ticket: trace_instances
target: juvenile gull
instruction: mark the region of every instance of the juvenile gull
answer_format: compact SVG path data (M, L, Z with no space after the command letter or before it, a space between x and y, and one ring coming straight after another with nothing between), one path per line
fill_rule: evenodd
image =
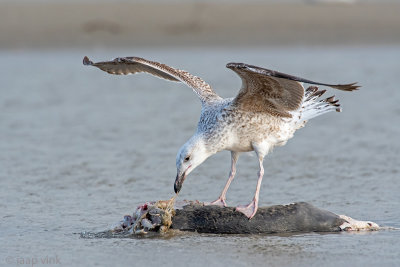
M186 177L191 172L211 155L223 150L231 150L231 168L228 180L220 196L210 204L226 206L226 193L236 173L236 163L241 152L254 151L259 162L258 180L254 197L250 204L236 207L236 210L243 213L250 219L257 213L260 187L264 173L263 159L273 147L284 145L293 135L296 130L304 126L309 119L331 111L341 111L338 101L332 96L325 99L319 100L326 90L320 90L315 86L310 86L305 90L302 83L317 85L323 85L345 91L352 91L358 88L356 83L336 85L316 82L302 78L242 63L229 63L225 66L237 73L242 80L242 86L237 96L233 98L224 99L217 95L211 87L200 78L192 75L185 71L173 68L167 65L137 57L123 57L108 61L94 63L85 57L82 64L94 66L111 74L132 74L140 72L146 72L161 78L177 82L181 82L192 88L199 98L202 105L201 113L196 133L180 148L176 158L177 175L174 185L175 193L179 192Z

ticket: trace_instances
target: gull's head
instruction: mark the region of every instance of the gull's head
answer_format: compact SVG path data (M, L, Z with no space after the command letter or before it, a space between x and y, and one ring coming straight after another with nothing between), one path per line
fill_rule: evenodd
M194 170L198 166L208 158L211 154L207 152L207 151L203 137L195 135L190 139L182 146L177 154L176 160L177 174L176 179L174 185L174 189L175 193L179 193L181 189L182 185L188 174Z

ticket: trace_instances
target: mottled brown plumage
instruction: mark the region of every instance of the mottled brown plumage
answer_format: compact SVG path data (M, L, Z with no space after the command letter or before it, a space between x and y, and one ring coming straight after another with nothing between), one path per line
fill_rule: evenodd
M298 109L301 105L304 94L304 87L298 82L275 77L271 77L238 69L233 69L242 79L242 87L234 100L233 105L239 109L249 111L260 113L267 113L278 116L287 117L291 117L291 114L287 111L292 111Z
M359 86L356 86L355 83L340 85L336 85L320 83L294 76L242 63L228 63L226 67L231 69L239 75L242 80L242 87L236 97L233 101L233 105L239 109L255 112L260 112L282 117L289 117L293 116L289 112L298 109L303 101L304 93L304 88L300 82L304 82L312 84L323 85L346 91L356 90Z
M221 99L213 90L210 85L200 78L185 71L173 68L167 65L137 57L122 57L116 58L110 61L106 61L93 63L88 57L84 57L83 64L98 67L98 68L111 74L122 75L134 74L136 73L145 72L170 81L178 82L182 82L193 89L196 94L198 95L202 102L206 102Z

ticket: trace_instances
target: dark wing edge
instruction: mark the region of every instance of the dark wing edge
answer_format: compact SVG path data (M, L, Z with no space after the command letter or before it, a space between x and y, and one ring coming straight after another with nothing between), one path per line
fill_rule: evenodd
M89 61L89 59L86 55L83 59L83 65L89 65L90 66L94 64L90 59Z
M166 72L161 70L156 67L144 64L139 60L146 61L145 59L134 57L124 57L116 58L110 61L105 61L93 63L86 55L83 60L83 65L88 66L93 66L98 68L110 74L119 75L126 75L144 72L151 74L155 76L169 81L180 82L180 80ZM166 65L154 62L151 63L160 65L162 67L168 67Z
M193 89L203 103L205 103L217 99L221 99L213 90L209 84L208 84L200 78L185 71L173 68L164 64L137 57L122 57L116 58L110 61L97 62L95 63L90 60L86 55L83 59L83 65L88 66L93 66L111 74L122 75L133 74L141 72L145 72L170 81L181 82Z
M317 82L299 77L272 70L267 69L255 66L242 63L227 63L226 67L233 70L234 69L245 69L249 71L273 77L281 78L310 84L327 86L333 88L344 91L349 91L358 90L361 86L357 85L357 82L346 84L330 84Z

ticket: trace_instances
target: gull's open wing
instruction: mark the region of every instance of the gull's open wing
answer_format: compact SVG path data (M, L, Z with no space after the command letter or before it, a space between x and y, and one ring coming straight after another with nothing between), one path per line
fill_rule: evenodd
M301 83L306 83L327 86L341 90L348 91L356 90L359 86L354 83L349 84L337 85L321 83L290 75L275 71L241 63L228 63L227 66L238 74L242 80L242 87L236 97L233 101L233 105L237 108L255 112L264 112L281 117L291 117L290 111L293 111L301 107L304 95L304 88Z
M205 103L220 98L213 90L210 85L197 76L194 76L185 71L173 68L167 65L137 57L124 57L116 58L110 61L97 62L95 63L90 61L88 57L84 57L83 64L93 66L111 74L122 75L133 74L141 72L145 72L170 81L181 82L192 88L195 93L197 94L201 101Z

